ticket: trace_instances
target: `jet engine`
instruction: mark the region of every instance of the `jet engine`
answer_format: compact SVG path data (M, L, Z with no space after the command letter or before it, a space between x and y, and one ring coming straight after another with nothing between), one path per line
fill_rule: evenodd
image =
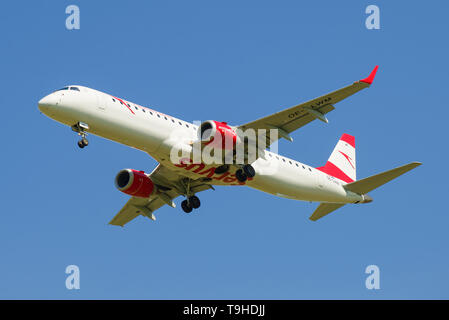
M115 179L115 185L117 189L126 194L131 196L144 198L148 198L152 194L154 190L154 186L153 182L143 171L139 171L131 169L122 169L117 175Z
M239 140L239 138L234 130L224 122L220 122L211 120L207 120L201 124L198 130L198 135L201 142L205 145L210 145L217 148L228 149L233 149Z

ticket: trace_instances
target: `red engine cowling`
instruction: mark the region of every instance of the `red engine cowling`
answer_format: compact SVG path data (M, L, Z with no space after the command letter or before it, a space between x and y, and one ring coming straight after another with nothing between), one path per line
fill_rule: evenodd
M136 197L147 198L151 195L154 189L154 185L152 181L143 171L139 171L131 169L125 169L120 171L117 175L115 179L115 184L116 188L126 194Z
M228 149L232 149L236 144L238 140L238 137L235 131L225 122L221 122L210 120L202 123L199 128L198 132L199 138L205 145L210 145L217 148Z

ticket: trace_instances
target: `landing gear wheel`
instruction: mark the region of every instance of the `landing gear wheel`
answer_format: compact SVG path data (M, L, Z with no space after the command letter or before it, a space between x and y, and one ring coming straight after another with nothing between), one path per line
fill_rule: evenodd
M224 165L222 165L216 168L214 172L217 174L222 174L228 171L230 166L226 164Z
M81 140L77 143L79 147L79 148L83 148L87 146L88 146L89 143L87 139L86 140L87 132L85 131L89 130L89 125L85 123L81 122L79 122L77 123L71 127L73 131L77 132L77 133L81 138Z
M79 148L83 148L87 146L88 146L89 143L87 139L86 138L82 138L84 139L79 140L77 144L78 144Z
M200 199L196 196L191 196L188 201L189 201L190 205L193 209L197 209L199 208L201 204Z
M254 177L256 174L255 170L252 166L251 164L247 164L243 166L243 170L247 177L250 178Z
M242 169L238 169L235 174L236 177L239 182L245 182L247 180L247 176L246 173L244 173Z
M186 213L190 213L193 209L189 202L186 200L184 200L181 202L181 206L184 212Z

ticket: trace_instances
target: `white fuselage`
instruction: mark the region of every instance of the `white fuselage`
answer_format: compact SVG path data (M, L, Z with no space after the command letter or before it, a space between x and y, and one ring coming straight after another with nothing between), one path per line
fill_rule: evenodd
M70 86L70 89L60 90L54 92L39 101L39 109L49 117L68 126L72 126L79 122L87 123L89 127L89 133L115 141L146 152L163 165L184 176L195 179L200 178L210 178L209 183L215 185L245 185L277 196L299 200L325 202L348 203L363 202L363 196L343 189L344 182L321 171L294 160L287 158L266 150L265 159L260 158L252 164L257 173L255 177L241 184L230 171L220 175L213 172L217 165L195 164L172 162L170 155L174 145L182 140L187 149L191 145L186 141L194 141L197 137L198 126L193 124L90 88L79 86ZM70 90L74 87L78 90Z

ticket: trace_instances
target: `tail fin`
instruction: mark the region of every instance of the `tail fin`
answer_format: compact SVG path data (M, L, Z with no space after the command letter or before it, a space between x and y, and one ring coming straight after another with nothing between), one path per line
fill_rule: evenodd
M359 194L365 194L370 191L375 189L390 181L411 170L417 167L422 164L419 162L413 162L387 171L368 177L361 180L350 183L344 186L345 189Z
M355 137L348 134L343 134L335 147L326 164L322 167L317 168L317 169L343 181L347 183L353 183L356 179L356 161L355 142Z

